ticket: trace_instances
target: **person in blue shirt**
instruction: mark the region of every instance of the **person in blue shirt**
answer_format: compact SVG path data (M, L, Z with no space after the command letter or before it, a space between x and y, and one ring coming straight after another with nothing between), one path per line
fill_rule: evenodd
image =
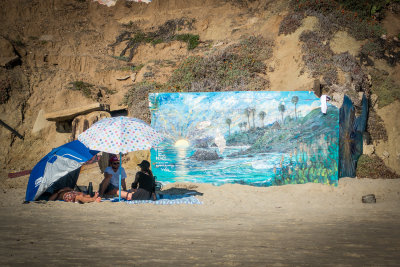
M100 183L100 187L99 194L101 197L105 195L114 195L118 194L119 188L119 162L120 162L117 156L113 154L110 158L109 162L110 166L107 167L104 171L104 178L102 182ZM121 169L121 186L123 191L126 191L126 184L125 180L127 176L124 168L122 166Z

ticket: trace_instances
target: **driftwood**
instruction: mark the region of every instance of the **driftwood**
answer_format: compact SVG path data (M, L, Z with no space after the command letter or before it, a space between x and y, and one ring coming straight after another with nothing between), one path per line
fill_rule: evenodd
M357 162L363 151L363 134L366 128L366 124L368 115L368 102L364 93L362 100L362 112L357 118L355 114L355 109L352 102L349 97L345 95L342 107L340 108L339 119L340 132L339 151L339 177L356 177L356 172Z
M90 113L94 111L107 111L110 109L109 105L97 103L96 103L89 105L70 109L66 109L59 111L47 113L45 114L45 118L50 121L66 121L71 120L80 115Z
M125 80L126 80L132 76L128 75L127 76L116 78L118 80L122 80L120 81Z
M0 121L0 125L1 125L10 131L19 138L22 139L24 139L24 137L11 127L1 120Z

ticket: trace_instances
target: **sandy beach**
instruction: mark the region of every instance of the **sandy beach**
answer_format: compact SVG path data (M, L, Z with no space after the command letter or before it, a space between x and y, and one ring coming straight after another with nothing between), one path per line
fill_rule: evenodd
M164 205L113 203L109 202L81 204L60 202L47 202L23 204L28 176L10 179L1 179L0 210L2 217L0 225L1 242L0 262L2 266L27 264L34 265L44 265L153 266L399 266L400 262L400 180L342 178L337 187L318 184L290 185L266 188L229 184L218 186L203 184L173 183L164 187L161 193L178 194L192 191L203 204L197 205ZM102 178L94 170L82 172L77 184L85 184L89 181L96 183ZM363 204L360 199L367 194L375 194L377 200L376 204ZM128 186L133 176L128 170Z

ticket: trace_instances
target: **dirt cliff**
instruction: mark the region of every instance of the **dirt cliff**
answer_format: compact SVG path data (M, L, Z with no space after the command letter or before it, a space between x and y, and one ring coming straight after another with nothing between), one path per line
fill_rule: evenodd
M24 137L20 139L5 128L0 128L0 165L3 172L19 171L32 168L45 153L69 140L71 132L67 130L61 131L55 123L44 120L44 114L84 106L98 102L110 105L112 112L127 108L130 115L149 121L147 93L159 91L180 92L184 91L267 90L313 90L317 87L332 96L339 106L344 93L351 97L356 107L360 105L362 92L368 96L370 104L368 125L369 141L365 145L364 153L400 175L400 121L395 117L400 111L400 43L399 4L392 0L371 18L367 18L336 1L310 1L234 0L230 1L156 0L148 4L122 1L111 7L87 0L5 0L0 2L0 119ZM206 70L239 70L239 65L247 67L243 73L232 71L232 76L216 76ZM329 22L330 16L325 14L336 14L335 23ZM230 69L224 69L223 62L231 63ZM193 78L187 80L186 72L191 72ZM193 67L190 71L185 66Z

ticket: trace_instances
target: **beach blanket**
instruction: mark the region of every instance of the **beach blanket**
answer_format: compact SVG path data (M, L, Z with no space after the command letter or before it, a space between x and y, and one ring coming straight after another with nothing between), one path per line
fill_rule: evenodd
M165 205L186 204L203 204L201 201L194 196L189 194L175 195L161 194L157 196L157 200L156 201L152 200L131 200L129 201L121 198L121 202L123 202L129 204L141 204L148 203L156 205ZM118 202L118 197L116 197L112 199L111 198L111 202Z

